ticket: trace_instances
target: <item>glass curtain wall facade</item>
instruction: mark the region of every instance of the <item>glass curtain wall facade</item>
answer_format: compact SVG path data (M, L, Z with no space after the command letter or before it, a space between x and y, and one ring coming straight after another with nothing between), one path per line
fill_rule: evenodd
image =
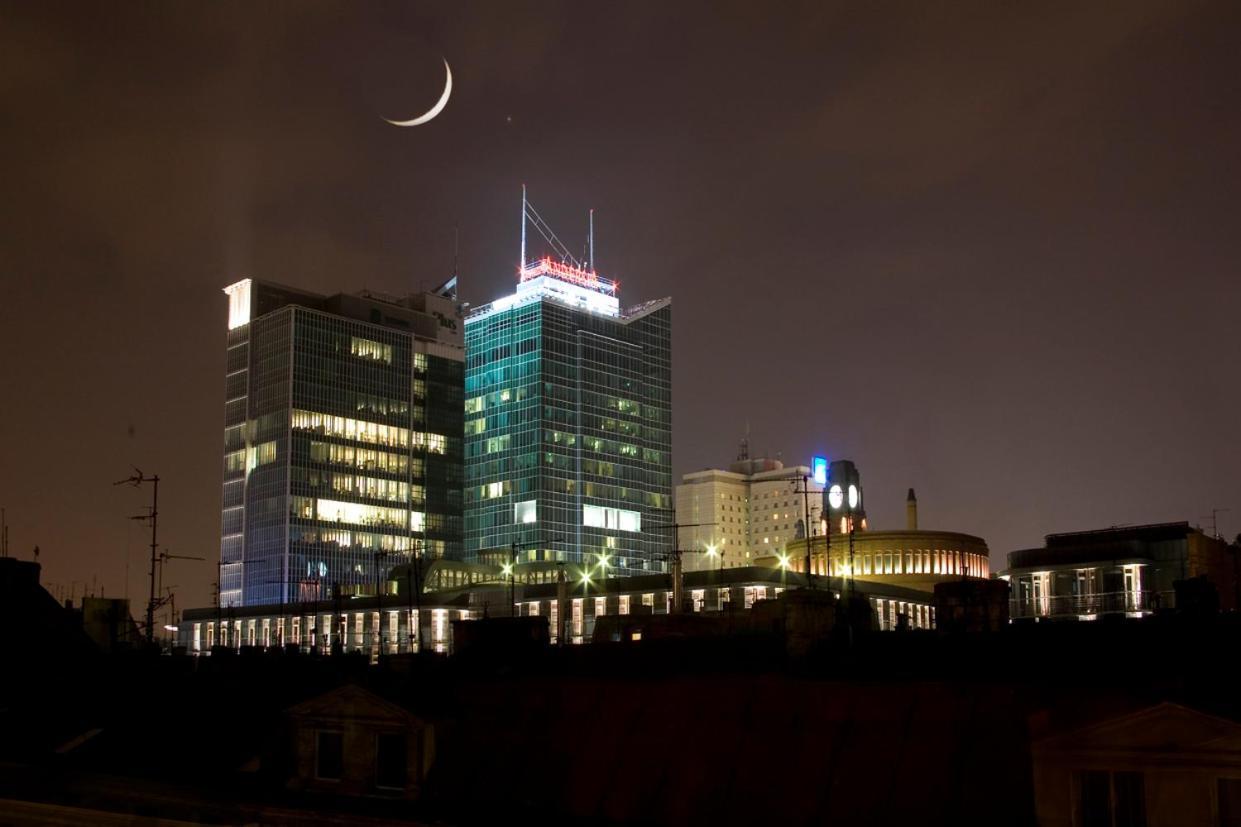
M460 348L423 340L407 330L288 303L257 318L237 324L228 332L224 474L221 552L221 602L225 605L259 605L373 593L389 568L407 563L414 556L459 557L461 552L462 409L463 355Z
M670 301L661 299L627 315L612 315L570 305L535 291L477 309L466 321L465 484L465 560L501 564L508 562L516 544L517 563L564 562L598 577L602 558L608 577L667 570L671 540L671 418Z

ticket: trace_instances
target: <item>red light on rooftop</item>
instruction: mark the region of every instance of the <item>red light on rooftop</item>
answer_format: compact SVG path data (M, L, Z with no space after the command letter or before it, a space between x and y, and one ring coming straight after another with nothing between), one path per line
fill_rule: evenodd
M529 264L520 271L520 281L524 282L541 276L549 276L607 294L614 294L616 290L616 283L600 276L594 271L555 261L548 256Z

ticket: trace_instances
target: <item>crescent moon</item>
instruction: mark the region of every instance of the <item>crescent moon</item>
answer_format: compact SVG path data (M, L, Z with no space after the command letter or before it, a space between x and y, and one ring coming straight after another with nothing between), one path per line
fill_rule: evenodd
M436 117L445 107L450 97L452 90L452 74L446 59L444 59L446 74L446 84L441 96L435 105L425 113L410 120L395 120L384 118L386 122L395 126L404 127L416 126L427 123Z

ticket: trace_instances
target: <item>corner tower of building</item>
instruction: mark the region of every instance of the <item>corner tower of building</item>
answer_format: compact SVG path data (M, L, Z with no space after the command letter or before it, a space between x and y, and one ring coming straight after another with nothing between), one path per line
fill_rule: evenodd
M521 267L516 292L475 310L466 318L465 485L465 557L470 561L508 563L513 557L527 569L551 571L561 562L592 577L664 571L672 544L670 299L659 299L622 312L616 284L590 269L545 258Z
M248 606L373 593L388 569L417 556L452 557L460 555L462 455L463 324L452 281L437 291L398 298L371 292L325 296L248 278L224 289L230 303L227 339L220 578L222 604Z

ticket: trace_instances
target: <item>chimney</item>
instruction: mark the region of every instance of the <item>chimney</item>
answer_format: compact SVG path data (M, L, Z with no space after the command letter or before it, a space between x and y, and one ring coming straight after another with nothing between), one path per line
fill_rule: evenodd
M917 501L914 489L910 488L908 492L906 504L907 530L912 531L916 531L918 527L917 506Z

